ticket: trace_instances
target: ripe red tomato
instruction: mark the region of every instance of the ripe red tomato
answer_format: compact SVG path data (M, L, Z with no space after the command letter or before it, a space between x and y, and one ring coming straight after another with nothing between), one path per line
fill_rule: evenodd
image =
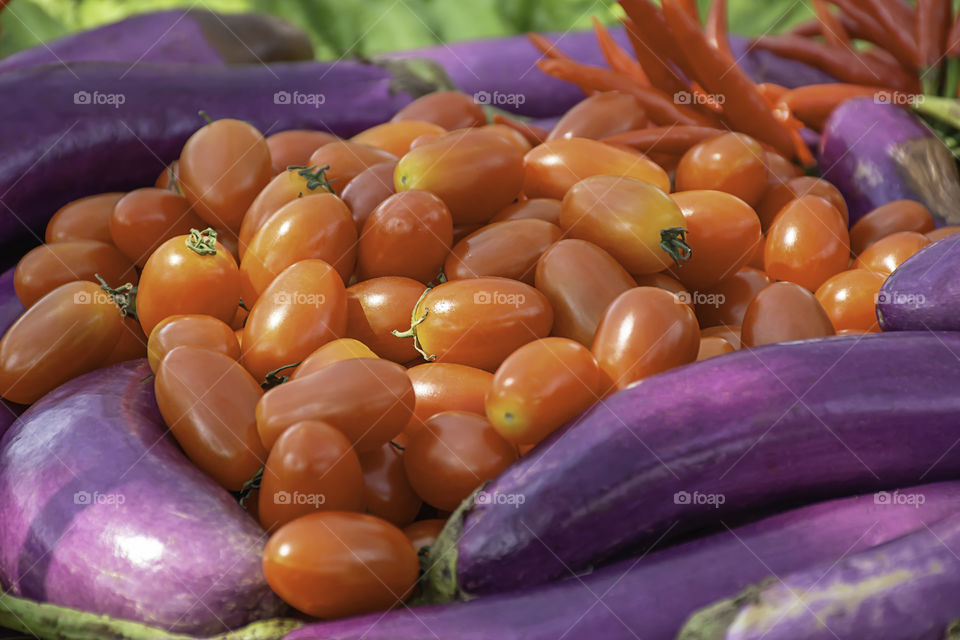
M123 330L119 307L97 285L86 281L76 281L62 285L43 297L21 315L0 339L0 396L14 403L30 404L61 384L98 367L107 356Z
M404 432L408 437L412 437L423 428L427 420L435 414L447 411L463 411L479 414L485 413L485 397L493 382L493 373L465 365L446 363L424 363L406 370L412 383L416 399L414 412Z
M122 327L115 343L104 361L100 363L99 368L110 366L119 363L144 358L147 354L147 338L144 334L137 319L131 315L122 316Z
M867 269L886 276L890 274L906 260L930 243L930 239L922 234L910 231L904 231L891 234L878 240L862 252L853 264L853 268Z
M568 190L575 184L588 177L602 175L631 177L649 183L665 192L670 191L670 178L660 166L643 156L599 141L582 138L562 138L549 141L537 146L525 155L523 191L527 197L563 199Z
M689 149L681 158L676 171L676 187L678 191L699 190L713 190L722 191L738 197L752 207L756 207L766 191L768 175L764 150L756 140L743 133L727 133L704 141Z
M218 319L208 315L175 315L166 317L155 326L148 339L147 348L148 363L152 371L156 374L160 363L166 354L174 348L180 346L187 346L203 348L221 353L234 360L240 360L240 348L234 332L227 324Z
M514 444L535 444L599 400L610 385L610 380L602 373L594 356L585 346L568 338L548 337L528 343L515 351L498 368L486 397L485 410L487 418L500 435Z
M808 176L800 176L789 180L782 184L771 188L757 206L756 210L763 229L766 232L780 211L788 204L798 198L805 196L818 196L828 201L838 210L843 218L844 225L848 224L849 219L848 208L842 195L836 187L824 179Z
M427 503L439 509L453 510L479 486L497 475L518 458L516 447L500 436L484 416L460 411L449 411L434 415L426 421L426 427L410 438L404 453L404 464L407 476L416 493Z
M747 307L759 291L768 285L773 281L766 273L752 267L743 267L736 273L710 288L698 294L694 307L699 323L702 328L720 325L740 326Z
M397 277L383 277L362 281L346 289L346 335L357 340L381 357L402 364L415 360L418 354L411 340L399 338L393 334L394 330L405 331L409 326L414 307L426 289L422 283L409 278Z
M855 255L859 255L868 247L882 238L897 232L911 231L923 234L933 231L934 227L933 217L924 205L912 200L896 200L883 205L866 214L853 225L850 230L851 251Z
M257 435L255 412L257 404L263 393L258 383L233 358L205 348L182 346L173 349L164 356L156 373L155 384L157 403L165 422L184 451L194 464L228 490L239 491L264 463L268 455Z
M682 242L686 221L680 207L665 193L649 183L629 177L604 175L598 175L583 180L572 186L563 200L560 222L568 237L590 241L607 251L632 274L644 274L660 272L676 260L685 260L689 255L689 247Z
M302 129L293 129L275 133L266 137L265 141L269 149L274 173L279 173L291 166L306 166L312 153L318 148L328 143L338 140L337 136L321 131Z
M471 96L457 91L441 91L427 94L415 100L403 108L394 115L392 122L409 120L424 121L436 124L447 130L452 130L467 127L479 127L487 122L486 115L480 105L476 103Z
M112 192L77 199L61 207L51 218L46 226L44 242L49 243L82 240L92 240L109 244L113 242L109 228L110 218L115 206L125 194Z
M835 330L839 331L849 329L871 332L880 331L876 311L876 298L885 279L885 275L862 269L851 269L835 275L818 288L815 295L829 317Z
M539 219L559 226L559 221L562 201L550 198L531 198L516 202L501 209L490 221L490 223L521 219Z
M365 345L357 340L350 338L340 338L329 342L320 347L304 359L300 365L294 369L286 371L289 375L290 380L309 375L316 372L330 364L344 360L359 358L379 358L376 354Z
M563 115L550 132L547 140L562 138L578 138L599 139L629 130L644 128L648 122L646 113L635 96L615 91L593 94L576 104Z
M452 247L453 225L450 211L441 199L427 191L409 190L390 196L374 209L365 222L359 240L357 255L358 278L365 279L388 276L408 277L426 284L434 280L442 269L444 260Z
M359 459L363 472L367 510L371 514L384 519L400 527L405 526L413 522L423 503L411 486L405 472L403 461L403 452L389 442L376 449L361 454Z
M508 141L517 146L521 153L525 153L531 149L532 145L520 131L503 124L488 124L481 127L480 130L491 132L496 134Z
M925 234L928 239L932 242L948 236L960 231L960 225L948 225L930 231Z
M261 524L268 532L297 518L319 511L349 511L362 512L366 506L363 474L359 460L349 441L341 432L328 424L317 421L304 421L290 426L279 438L270 452L264 468L258 499L258 513Z
M774 343L834 335L834 330L829 317L820 303L808 289L790 282L776 282L766 287L757 294L746 310L740 336L743 347L752 347Z
M344 187L341 194L342 199L351 211L357 230L358 234L362 231L364 223L377 206L395 193L393 178L397 162L387 162L370 167L359 174Z
M309 165L319 167L330 166L326 171L326 178L333 183L334 193L338 193L355 177L365 170L378 164L397 161L397 157L388 152L369 145L343 140L339 140L319 147L310 157Z
M708 337L720 337L726 340L736 351L744 346L741 340L741 326L737 325L718 325L706 328L701 331L701 339Z
M154 188L143 188L131 192L118 201L109 220L109 231L112 241L125 256L139 267L143 267L151 254L165 241L175 236L189 234L191 229L203 229L206 225L190 208L189 202L181 195L170 190Z
M803 196L792 201L778 215L769 229L764 249L764 263L766 272L774 279L797 283L811 291L815 290L830 277L846 269L850 261L849 235L846 225L837 209L831 203L817 196Z
M149 335L160 320L171 315L196 314L209 315L229 323L235 314L240 300L240 276L235 260L216 239L216 234L209 230L171 238L163 243L148 259L141 274L137 297L137 314L145 334Z
M656 273L632 276L638 286L646 286L657 287L675 294L679 296L683 301L692 306L694 305L694 297L684 286L680 281L665 272L660 272Z
M791 179L803 175L802 169L780 154L772 151L765 151L764 156L764 160L767 170L767 194L772 189L785 183Z
M519 219L489 224L470 234L458 242L449 253L443 266L443 271L448 280L485 276L498 276L519 280L533 286L536 266L543 252L562 237L562 230L557 226L539 219Z
M23 256L17 265L14 275L14 287L17 297L24 307L29 307L45 295L63 284L78 280L97 282L97 274L111 286L116 288L128 283L137 284L138 278L134 264L112 244L86 240L79 240L40 245Z
M240 362L258 380L264 380L268 373L282 367L300 362L326 342L345 336L347 317L346 291L340 277L329 264L320 260L301 260L284 269L267 287L251 308L246 322L242 341L245 345Z
M389 609L409 597L419 576L419 563L416 551L401 530L384 520L365 514L332 511L315 513L293 520L276 531L265 546L263 557L263 571L268 584L282 599L300 611L314 617L330 619Z
M447 520L437 518L417 521L407 526L403 529L404 534L408 537L416 550L421 553L433 545L440 534Z
M448 132L445 128L431 122L416 120L396 120L376 125L357 134L351 138L352 142L364 144L381 149L399 158L409 151L411 143L421 135L434 134L438 135Z
M696 360L700 361L735 351L733 345L726 339L720 336L702 336L700 342L700 346Z
M239 231L242 217L256 196L270 180L274 173L268 146L261 133L247 122L231 119L221 119L213 122L201 128L188 139L181 152L178 168L179 186L197 215L213 227L228 230L235 234Z

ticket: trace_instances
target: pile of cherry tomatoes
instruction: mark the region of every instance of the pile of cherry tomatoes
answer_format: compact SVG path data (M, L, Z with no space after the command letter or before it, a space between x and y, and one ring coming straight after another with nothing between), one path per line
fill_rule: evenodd
M262 559L267 581L282 598L307 615L328 618L390 608L415 592L421 551L434 541L450 511L529 449L608 394L671 368L757 345L843 333L878 331L873 301L885 277L913 252L954 228L935 230L930 214L916 202L894 202L872 212L848 230L846 204L838 191L742 133L724 134L655 160L602 138L642 126L644 111L629 95L599 94L585 100L548 132L501 118L494 125L468 96L450 91L420 98L387 122L346 140L318 131L286 131L266 137L245 121L216 120L199 129L152 187L87 197L62 207L46 228L46 243L24 255L15 272L15 291L27 310L0 341L0 396L26 405L71 378L114 363L147 356L162 416L189 459L240 500L271 534Z

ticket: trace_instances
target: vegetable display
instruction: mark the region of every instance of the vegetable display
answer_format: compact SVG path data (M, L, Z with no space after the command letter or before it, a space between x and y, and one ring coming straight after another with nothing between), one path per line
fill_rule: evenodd
M877 298L877 312L881 326L885 331L934 330L956 330L958 326L957 305L960 300L960 293L957 289L957 263L951 257L956 255L957 246L960 236L949 236L924 248L906 261L884 281Z

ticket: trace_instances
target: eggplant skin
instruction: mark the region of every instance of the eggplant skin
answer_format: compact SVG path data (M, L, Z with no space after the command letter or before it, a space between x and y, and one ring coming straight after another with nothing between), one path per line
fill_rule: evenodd
M0 585L12 595L134 621L185 634L214 635L256 620L280 616L287 608L272 592L263 577L260 559L267 535L225 490L191 464L168 435L156 404L149 368L143 359L99 370L66 383L34 404L7 432L0 443Z
M960 234L953 234L928 245L902 263L885 281L877 297L877 312L881 328L885 331L917 331L940 330L955 331L960 330Z
M960 447L954 447L960 425L960 372L954 353L960 353L960 333L897 332L786 343L742 351L656 375L607 398L559 430L482 489L488 495L523 496L524 500L465 502L451 518L463 527L449 526L437 544L450 546L427 575L425 590L436 600L493 593L531 586L595 566L611 557L727 520L803 502L957 477L960 466Z
M13 283L14 269L12 268L0 274L0 336L2 336L23 312L24 308L16 295ZM4 399L0 399L0 439L26 407L22 405L12 403Z

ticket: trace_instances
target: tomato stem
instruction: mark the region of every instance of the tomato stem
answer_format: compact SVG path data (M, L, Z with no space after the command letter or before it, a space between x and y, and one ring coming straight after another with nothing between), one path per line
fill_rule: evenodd
M200 110L199 109L198 114L202 119L204 119L207 124L212 124L213 120L208 113L204 110Z
M390 443L394 448L402 452L405 451L405 447L401 445L398 444L392 440L391 439Z
M417 314L421 304L429 292L431 291L432 287L427 287L415 305L411 317L411 324L410 328L402 332L394 329L391 333L398 338L413 338L415 348L427 362L432 361L436 359L436 355L426 353L422 348L416 328L425 321L429 313L429 310L424 310L423 315L418 318Z
M100 288L107 293L119 308L121 317L131 317L136 320L139 320L136 312L136 300L137 288L131 283L127 283L117 288L112 288L108 284L99 274L94 274L100 284Z
M688 231L680 227L674 227L661 230L661 240L659 244L662 249L667 253L678 267L684 262L688 261L692 255L692 249L687 243L685 237Z
M286 382L289 380L289 376L285 376L277 375L283 370L299 366L303 361L298 362L282 366L266 374L265 379L261 386L264 390L268 390Z
M260 488L262 483L262 479L265 467L260 467L250 479L243 484L238 496L238 501L241 506L245 506L246 502L254 491Z
M209 227L202 231L195 229L191 229L190 233L185 243L187 247L200 255L216 255L216 250L217 232L212 228Z
M326 171L330 169L330 164L318 168L316 165L307 167L294 165L287 167L288 171L297 171L298 175L307 179L306 185L308 189L312 191L322 187L329 192L336 195L331 183L333 180L326 179Z

